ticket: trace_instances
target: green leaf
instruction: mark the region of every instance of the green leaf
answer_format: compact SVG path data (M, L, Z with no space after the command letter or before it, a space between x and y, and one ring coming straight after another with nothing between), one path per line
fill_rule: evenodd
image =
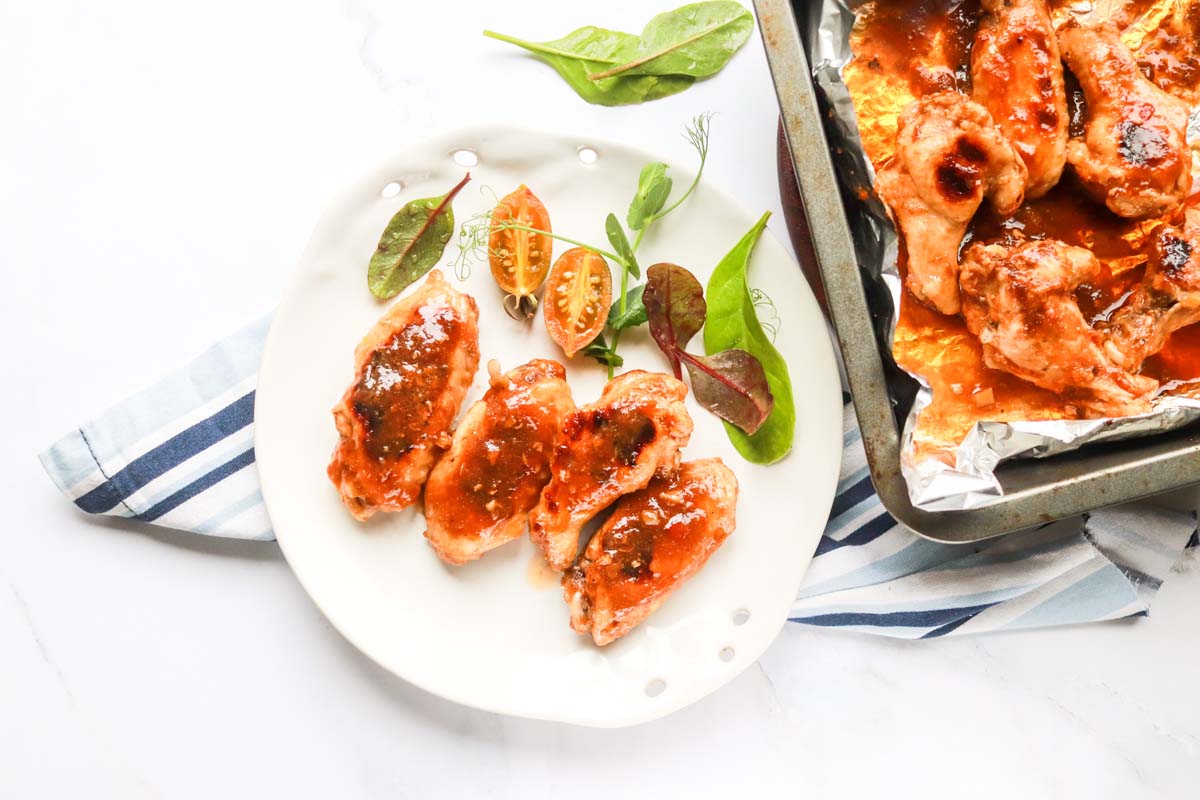
M456 186L443 196L412 200L400 209L388 223L370 260L368 271L368 287L373 295L382 300L392 298L427 273L441 257L454 231L454 218L451 204L455 196L470 179L469 172Z
M748 460L755 463L772 463L782 458L791 449L795 428L795 413L792 389L787 364L768 338L756 316L754 302L747 280L747 270L751 254L770 216L769 212L764 214L716 267L707 285L708 320L704 330L705 352L712 354L731 349L745 350L756 357L763 366L774 402L773 410L764 424L753 434L748 434L727 423L726 431L735 448Z
M753 15L743 6L732 0L711 0L707 2L693 3L656 16L644 27L638 52L623 63L589 73L591 80L601 80L623 75L688 76L694 78L703 78L713 75L725 66L736 51L748 40L754 25Z
M545 42L531 42L491 31L484 31L485 36L524 48L553 67L566 82L587 102L607 106L635 104L668 96L682 91L694 83L694 78L684 75L626 75L591 81L587 75L625 62L635 57L641 45L641 39L636 35L586 25L559 39Z
M607 345L602 334L600 334L589 344L582 351L583 354L594 359L603 365L613 368L618 368L623 366L623 357Z
M620 298L612 304L606 324L614 330L622 330L639 326L647 322L647 313L643 301L644 284L639 284L629 289L625 295L625 311L621 312L621 303Z
M673 185L672 179L666 175L667 165L661 162L655 162L645 166L640 173L636 192L628 210L626 220L630 230L639 230L662 209Z
M629 273L637 279L641 274L633 249L628 240L625 233L614 213L609 213L606 218L605 223L606 234L616 253L623 261Z

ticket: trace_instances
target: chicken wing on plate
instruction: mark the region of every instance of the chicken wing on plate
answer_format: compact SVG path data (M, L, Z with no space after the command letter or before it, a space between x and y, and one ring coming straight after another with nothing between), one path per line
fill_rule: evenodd
M1148 395L1158 387L1151 378L1131 374L1113 362L1106 353L1101 336L1089 326L1073 296L1077 285L1098 275L1101 265L1090 251L1053 240L1029 241L1014 246L975 244L966 252L962 269L963 314L969 330L981 340L985 363L1067 397L1082 407L1105 416L1123 416L1148 411Z
M1161 214L1181 204L1191 187L1191 157L1186 140L1187 105L1145 79L1129 49L1121 41L1118 29L1111 22L1086 27L1072 18L1059 30L1059 42L1065 62L1079 81L1087 104L1087 118L1084 137L1067 142L1067 159L1090 192L1116 214L1130 218Z
M1025 196L1032 199L1043 195L1057 183L1064 167L1069 122L1062 64L1053 26L1045 0L983 0L985 13L979 24L971 54L972 98L989 110L1001 132L1018 150L1029 173Z
M580 558L563 577L564 596L571 612L571 627L580 634L590 634L597 645L605 645L623 636L662 604L667 596L698 571L734 529L738 484L732 472L718 458L684 463L677 472L654 478L645 488L623 498L603 526L594 534Z
M523 534L529 514L550 478L550 463L564 417L575 409L563 366L555 361L536 359L501 375L496 361L488 363L491 386L482 399L472 405L454 433L453 443L434 468L425 487L426 536L441 559L460 565Z
M398 511L415 502L439 452L450 444L450 428L478 366L478 312L474 299L455 290L435 269L417 291L394 304L357 346L355 353L356 377L332 412L340 438L327 470L345 505L358 520L365 520L378 510Z
M877 175L876 190L891 210L904 239L907 256L906 285L917 298L944 314L957 314L960 308L958 281L958 251L968 224L986 196L1001 213L1010 213L1022 204L1028 171L1019 153L1003 136L984 107L955 92L943 92L915 100L900 116L895 157Z
M542 549L550 566L563 571L576 559L581 531L587 521L622 495L645 487L656 473L671 473L678 465L680 449L688 442L694 425L683 403L688 388L670 375L633 370L608 382L597 402L578 409L564 419L561 437L551 463L551 478L530 518L530 538Z
M1108 338L1106 349L1113 361L1130 370L1138 370L1144 360L1163 348L1172 332L1200 320L1200 209L1188 212L1185 224L1180 227L1164 225L1157 230L1151 240L1149 258L1142 283L1133 291L1122 307L1115 312L1106 327Z

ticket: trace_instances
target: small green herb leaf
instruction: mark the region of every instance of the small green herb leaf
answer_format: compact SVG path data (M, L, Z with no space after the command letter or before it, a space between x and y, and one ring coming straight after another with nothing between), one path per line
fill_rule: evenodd
M690 4L658 15L651 19L642 32L640 46L635 56L620 64L589 73L588 77L593 80L602 80L621 75L684 75L696 78L710 77L724 67L736 51L747 41L754 26L753 17L745 7L732 0L711 0Z
M647 313L643 301L644 284L639 284L629 289L625 296L625 308L622 313L620 299L614 302L610 310L607 322L608 326L614 330L618 331L639 326L647 322Z
M705 323L706 305L702 286L691 272L682 267L667 263L659 263L648 268L646 284L642 299L647 313L650 334L671 363L676 378L682 378L680 353Z
M454 229L454 218L451 204L455 196L470 179L469 173L444 196L411 200L393 216L384 230L368 268L368 287L375 297L385 300L395 296L428 272L441 257Z
M616 254L620 257L629 273L638 278L641 274L634 252L620 223L613 213L609 213L605 221L605 230L610 243Z
M763 367L774 401L774 407L765 423L751 435L732 425L726 425L728 435L737 450L748 460L755 463L772 463L783 457L791 448L794 437L795 415L793 396L787 364L768 338L756 316L754 299L747 282L747 270L751 254L770 216L769 212L762 216L716 267L708 283L707 296L710 317L704 331L705 352L712 354L732 349L744 350L756 357Z
M583 349L582 353L586 356L593 358L601 364L613 368L618 368L623 366L623 357L607 345L602 334L601 334Z
M626 221L631 230L639 230L662 209L673 185L672 179L666 175L667 165L661 162L655 162L645 166L640 173L636 193L628 209Z
M640 37L632 34L585 25L560 39L546 42L531 42L491 31L484 31L485 36L522 47L550 65L586 102L608 106L634 104L667 96L683 91L695 81L688 75L626 75L597 80L588 79L589 74L623 63L635 57L641 45Z
M680 354L690 376L693 394L700 405L750 435L758 431L771 414L774 401L763 366L757 358L743 350L730 349L705 358L685 353Z

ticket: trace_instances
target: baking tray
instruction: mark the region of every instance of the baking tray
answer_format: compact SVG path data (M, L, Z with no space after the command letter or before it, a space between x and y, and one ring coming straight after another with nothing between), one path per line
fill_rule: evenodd
M977 541L1053 520L1183 487L1200 480L1200 428L1192 427L1115 444L1091 446L1051 458L1014 460L1003 464L994 472L1005 496L985 508L957 511L926 512L912 506L900 467L900 429L911 403L916 383L895 366L880 336L857 258L847 214L824 131L817 92L801 41L794 9L788 0L754 0L760 31L779 100L783 122L812 246L811 250L823 284L855 407L872 480L884 506L897 520L927 538L952 544Z

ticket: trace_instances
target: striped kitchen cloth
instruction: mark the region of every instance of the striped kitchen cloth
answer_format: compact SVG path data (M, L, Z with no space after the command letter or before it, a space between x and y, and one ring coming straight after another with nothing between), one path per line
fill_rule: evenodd
M830 519L790 616L796 623L908 638L919 638L1094 621L1146 614L1157 590L1189 543L1195 545L1196 516L1144 503L1121 506L973 545L945 545L924 540L893 520L873 492L853 411L846 399L844 460ZM222 340L190 364L69 433L39 456L57 486L84 512L125 517L196 534L268 541L274 539L254 467L253 414L255 379L270 318L265 318Z

